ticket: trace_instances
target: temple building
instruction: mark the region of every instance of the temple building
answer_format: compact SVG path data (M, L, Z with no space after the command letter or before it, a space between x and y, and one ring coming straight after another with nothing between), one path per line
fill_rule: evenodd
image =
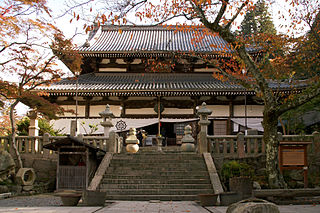
M179 144L185 125L190 124L193 128L195 136L197 131L197 109L204 101L212 112L209 118L211 122L208 129L208 134L221 135L234 134L247 128L263 131L261 126L263 106L253 91L249 91L239 85L226 81L217 80L212 74L218 71L200 58L216 60L220 63L230 60L232 51L228 47L226 42L218 36L207 32L203 29L177 31L174 27L152 26L102 26L91 31L86 42L78 49L83 58L83 63L81 73L76 79L64 79L47 87L43 86L38 89L49 93L48 99L66 109L72 109L78 113L77 118L82 125L78 128L82 134L89 134L88 124L97 124L102 120L98 113L105 110L107 103L115 116L113 130L120 132L126 131L131 127L146 130L150 136L160 133L166 137L168 145ZM75 119L76 115L72 113L66 113L58 120L52 121L55 128L62 129L65 134L70 132L70 121ZM247 49L253 57L259 57L261 49ZM104 129L100 126L93 134L102 134ZM290 91L290 87L282 86L280 90L285 92Z

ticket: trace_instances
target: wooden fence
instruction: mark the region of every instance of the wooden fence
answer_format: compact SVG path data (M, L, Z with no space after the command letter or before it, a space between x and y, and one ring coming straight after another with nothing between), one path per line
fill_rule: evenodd
M265 154L265 144L262 135L245 135L242 133L235 135L225 135L213 136L207 135L208 145L208 151L212 153L214 157L235 158L258 157ZM279 133L278 137L280 141L308 141L313 142L309 148L309 152L314 152L320 148L319 134L320 133L316 132L311 135L283 135Z
M67 189L82 190L86 188L86 167L84 166L61 166L60 164L59 168L58 183L57 181L58 188L56 189Z

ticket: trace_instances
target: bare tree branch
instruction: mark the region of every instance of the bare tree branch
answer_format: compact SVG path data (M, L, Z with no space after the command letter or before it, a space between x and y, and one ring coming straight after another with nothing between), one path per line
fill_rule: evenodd
M58 19L64 16L70 12L71 11L75 9L83 6L89 4L89 3L95 1L93 0L89 0L75 5L73 6L69 6L67 10L62 14L54 18L57 19Z
M240 8L239 7L235 15L233 16L225 27L228 28L230 28L231 25L238 16L242 10L249 2L249 0L245 0L247 1L243 3Z
M227 6L229 2L229 0L222 0L222 5L218 13L217 17L216 17L214 22L213 25L217 26L221 20L226 11Z

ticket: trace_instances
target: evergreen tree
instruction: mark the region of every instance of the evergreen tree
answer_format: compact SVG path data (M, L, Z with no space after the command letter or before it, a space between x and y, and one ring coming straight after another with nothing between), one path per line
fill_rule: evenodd
M254 9L246 13L244 19L241 24L241 31L242 33L245 37L258 34L261 33L271 34L275 35L277 33L270 14L268 11L268 8L264 0L259 0L255 5Z

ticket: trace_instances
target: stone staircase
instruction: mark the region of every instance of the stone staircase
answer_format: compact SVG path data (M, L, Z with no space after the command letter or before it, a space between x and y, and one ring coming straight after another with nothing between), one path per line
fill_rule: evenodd
M159 153L161 152L139 152L134 154L123 153L114 155L108 168L99 186L99 191L107 191L107 200L194 200L198 200L197 195L202 194L213 193L213 191L206 165L203 157L193 153L184 154L177 152Z

